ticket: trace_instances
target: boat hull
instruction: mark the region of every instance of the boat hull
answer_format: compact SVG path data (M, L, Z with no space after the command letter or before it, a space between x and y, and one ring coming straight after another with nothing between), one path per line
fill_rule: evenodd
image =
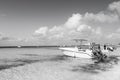
M70 57L83 58L92 58L92 56L90 56L82 52L75 52L67 51L63 51L64 55L70 56Z
M64 55L72 57L81 58L93 58L92 55L92 51L88 50L89 49L83 50L78 50L78 48L60 48L58 49L62 50Z

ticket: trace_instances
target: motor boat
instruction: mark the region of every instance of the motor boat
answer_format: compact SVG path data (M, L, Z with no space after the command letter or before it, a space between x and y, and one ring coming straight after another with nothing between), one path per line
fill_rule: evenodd
M88 45L85 44L84 46L89 46L89 47L85 49L86 48L81 48L82 45L80 44L79 46L69 47L59 47L59 50L62 50L63 54L67 56L79 58L94 58L95 57L93 53L93 49L91 49L91 43L87 44ZM105 52L105 54L109 52L108 50L100 49L102 51L100 52L104 54ZM82 41L87 41L83 39L74 39L78 42L79 40L82 44ZM95 43L93 44L92 42L92 47L94 45L94 48L97 46L98 48L98 44L96 45Z
M88 49L80 49L77 47L61 47L58 49L62 50L64 55L72 57L85 58L93 58L93 55L92 50Z

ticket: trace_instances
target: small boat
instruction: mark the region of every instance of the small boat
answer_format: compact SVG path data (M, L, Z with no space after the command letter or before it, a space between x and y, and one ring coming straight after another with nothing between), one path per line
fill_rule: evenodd
M82 58L95 58L96 57L94 53L93 52L93 44L95 49L96 47L99 48L102 54L110 52L107 50L102 49L104 50L102 50L98 47L100 47L100 44L92 43L92 46L91 43L90 43L86 45L83 46L89 46L89 47L85 49L81 48L83 40L84 41L88 41L84 39L75 39L76 42L80 41L82 43L78 46L72 47L60 47L59 49L63 51L63 54L71 57ZM92 50L91 48L92 47ZM98 53L98 55L99 55L99 54Z
M82 58L94 58L92 57L93 55L92 50L88 49L78 49L78 47L60 47L59 49L63 51L63 54L68 56Z

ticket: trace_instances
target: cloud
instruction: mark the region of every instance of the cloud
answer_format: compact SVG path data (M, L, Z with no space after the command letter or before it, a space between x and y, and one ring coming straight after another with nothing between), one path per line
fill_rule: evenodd
M92 35L97 35L95 36L101 35L101 29L97 27L96 29L95 27L95 29L88 25L82 22L82 15L77 13L78 14L73 14L65 23L65 24L59 26L55 26L50 28L46 27L41 27L33 33L35 34L33 35L37 35L37 38L47 40L65 40L77 38L83 38L88 37Z
M22 39L18 38L7 36L1 33L0 36L0 41L22 41L20 40Z
M119 27L116 31L116 32L120 33L120 29Z
M90 13L86 12L84 16L84 20L87 21L91 21L104 23L108 22L109 23L116 22L120 21L120 1L116 1L118 2L114 2L110 4L109 4L108 8L104 11L101 11L96 14L92 13Z
M112 33L108 35L107 38L111 39L115 39L120 38L120 33Z
M16 46L21 45L21 41L22 39L8 36L6 36L2 34L0 37L0 46Z
M81 22L80 22L82 18L82 14L81 16L78 12L77 14L73 14L72 17L69 18L65 24L66 27L69 28L74 28L80 25Z
M116 1L118 2L113 2L113 3L109 5L108 9L112 11L116 11L120 17L120 1Z
M110 23L119 21L119 16L115 14L110 13L106 14L103 12L101 12L96 14L92 13L86 13L84 17L84 20L88 21L101 22L101 23L110 22Z
M120 13L120 1L116 2L111 3L105 11L101 11L95 14L96 13L90 13L86 12L85 14L76 13L72 14L73 15L69 18L68 19L64 24L57 26L50 27L48 26L44 27L40 27L39 29L34 32L34 36L37 36L34 38L40 39L38 40L43 40L47 42L47 41L54 40L53 43L57 42L55 41L59 41L61 42L62 40L66 40L66 41L76 38L86 38L90 40L99 41L106 40L102 38L112 38L114 35L117 39L118 37L119 39L120 33L117 32L120 32L120 29L118 29L114 34L114 32L106 36L104 30L106 28L99 25L94 25L99 23L103 25L106 24L112 24L120 21L120 18L118 13ZM116 12L113 11L116 10Z
M119 27L116 31L108 35L107 38L112 39L120 39L120 29Z
M114 43L114 44L118 44L120 40L120 33L116 32L112 32L114 33L110 33L110 34L106 36L107 42Z
M95 31L94 30L95 34L102 35L102 32L101 27L97 27Z
M34 34L37 35L41 35L45 36L48 30L48 27L41 27L37 30L36 30Z

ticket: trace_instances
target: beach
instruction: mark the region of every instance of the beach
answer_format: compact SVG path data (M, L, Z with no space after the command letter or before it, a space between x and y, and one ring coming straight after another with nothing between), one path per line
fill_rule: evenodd
M120 71L119 66L120 68L119 55L120 50L119 48L113 52L107 55L112 56L111 61L104 63L94 63L94 60L90 59L82 59L67 57L62 54L62 51L61 51L56 48L15 48L11 49L8 48L4 49L0 49L0 80L108 80L119 80L120 78Z

